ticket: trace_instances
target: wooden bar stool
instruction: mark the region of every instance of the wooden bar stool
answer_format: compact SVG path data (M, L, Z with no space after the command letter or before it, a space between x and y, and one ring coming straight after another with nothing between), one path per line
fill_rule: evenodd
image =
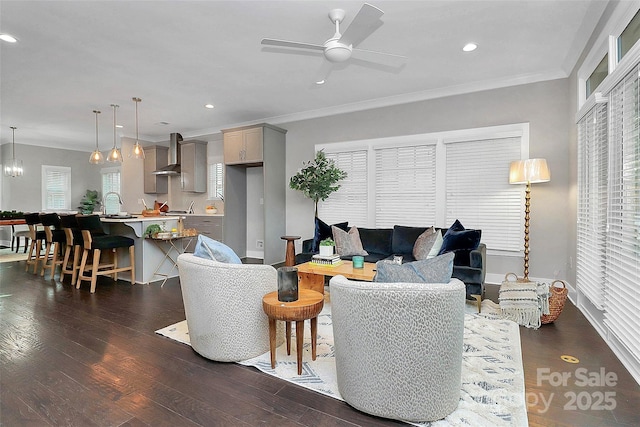
M114 281L117 281L117 273L125 271L131 271L131 283L135 284L135 259L134 240L125 236L104 235L101 222L98 215L78 215L76 218L83 237L83 253L78 275L76 287L79 289L83 280L90 281L91 287L90 292L94 294L98 275L111 275ZM130 265L126 267L118 267L117 248L129 247L129 257ZM108 251L111 255L111 259L102 263L100 261L102 251ZM87 267L87 260L90 254L92 255L92 261L91 266ZM88 271L92 274L87 275Z
M44 230L38 230L38 225L40 225L40 217L39 213L25 213L25 220L29 229L29 233L30 243L28 253L28 258L27 258L25 271L29 271L29 266L33 265L33 274L37 272L38 265L41 259L41 255L40 251L42 247L42 243L45 241L46 237Z
M80 265L83 245L83 239L81 231L78 226L78 223L75 215L64 215L60 217L61 222L61 226L65 234L65 242L66 240L65 251L60 276L61 283L64 279L65 274L69 274L72 276L71 280L71 284L75 286Z
M14 244L15 242L15 253L18 253L20 245L21 238L24 238L24 253L26 253L29 246L30 236L30 231L27 227L27 230L21 229L16 230L14 225L11 225L12 233L11 250L14 250Z
M40 214L40 219L44 229L46 241L45 251L42 261L41 276L44 276L46 270L51 270L50 279L54 278L56 265L62 266L63 257L62 256L62 249L66 240L64 232L61 228L60 218L57 213L47 213L45 214Z

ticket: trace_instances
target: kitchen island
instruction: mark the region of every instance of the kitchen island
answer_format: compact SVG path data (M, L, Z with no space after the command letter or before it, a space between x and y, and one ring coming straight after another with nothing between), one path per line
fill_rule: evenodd
M135 271L136 277L132 281L129 273L122 273L122 279L137 283L146 284L158 281L163 281L169 278L179 276L171 257L167 256L168 253L175 252L181 253L187 250L192 250L196 237L186 237L167 240L146 239L144 233L148 225L157 224L164 230L169 231L178 227L179 215L173 216L143 216L102 218L104 231L109 234L128 237L134 239L135 257ZM129 265L128 254L119 251L118 264L123 265Z

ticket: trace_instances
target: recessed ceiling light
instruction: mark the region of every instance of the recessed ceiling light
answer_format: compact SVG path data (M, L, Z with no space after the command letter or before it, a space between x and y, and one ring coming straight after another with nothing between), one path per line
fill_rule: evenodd
M463 47L463 51L468 52L474 51L478 46L474 43L468 43Z
M116 125L115 127L118 128L122 128L125 126L117 124Z
M213 109L214 107L214 105L212 104L205 104L204 107L208 109Z
M13 43L17 42L17 39L9 34L0 34L0 40L7 41L5 42Z
M323 85L325 82L325 80L319 80L321 81L317 81L316 84L319 85Z

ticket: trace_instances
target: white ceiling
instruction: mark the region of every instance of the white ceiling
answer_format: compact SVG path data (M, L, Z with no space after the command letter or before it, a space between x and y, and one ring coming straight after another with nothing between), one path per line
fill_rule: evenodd
M262 37L284 39L320 44L333 35L334 27L327 16L330 9L341 8L346 11L344 30L364 2L342 1L0 1L0 6L0 32L17 36L19 43L0 42L0 137L3 144L11 141L11 126L16 126L16 143L91 150L95 144L95 117L91 110L100 109L100 147L106 151L113 142L111 103L119 104L118 122L124 125L120 135L135 136L133 96L143 98L139 106L139 139L156 142L167 141L170 132L179 132L185 137L215 132L225 127L266 121L274 124L300 119L527 82L567 77L604 9L606 1L370 1L385 12L382 25L358 47L407 56L403 66L368 67L356 61L338 66L324 86L314 86L313 79L324 58L313 53L261 46ZM463 53L461 47L471 40L480 46L473 53ZM202 107L206 102L215 104L213 111Z

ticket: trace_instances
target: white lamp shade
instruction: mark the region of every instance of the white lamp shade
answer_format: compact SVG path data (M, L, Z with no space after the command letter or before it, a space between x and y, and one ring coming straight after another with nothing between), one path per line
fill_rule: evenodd
M509 183L512 184L540 183L550 181L550 172L546 160L538 158L539 159L530 159L511 162L509 174Z

